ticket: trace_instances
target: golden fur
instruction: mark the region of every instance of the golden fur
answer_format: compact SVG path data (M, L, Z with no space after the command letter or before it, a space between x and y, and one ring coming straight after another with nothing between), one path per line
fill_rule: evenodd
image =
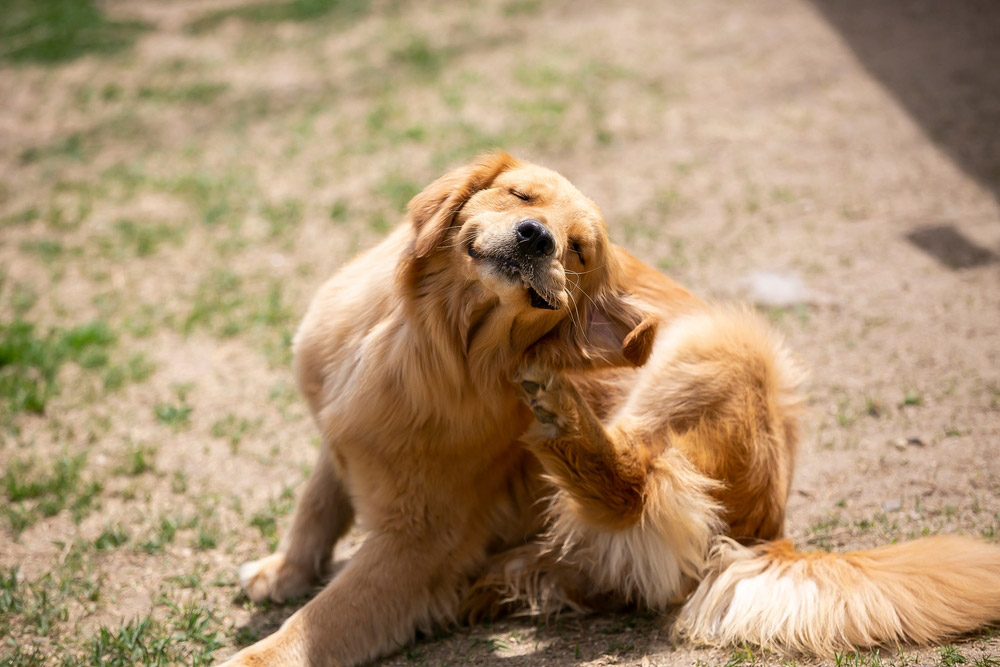
M847 555L802 555L780 540L795 454L798 372L775 333L745 309L708 305L609 242L599 209L558 174L497 152L444 176L412 200L407 221L377 246L344 267L320 289L296 337L296 374L323 438L320 458L298 504L292 526L277 553L241 567L240 580L250 599L282 601L309 591L327 574L333 545L359 517L369 532L359 551L318 594L272 635L232 657L231 665L354 665L390 651L436 625L500 613L632 603L660 610L681 603L676 634L705 644L751 643L783 650L825 654L855 646L937 641L1000 618L1000 548L966 538L940 537Z

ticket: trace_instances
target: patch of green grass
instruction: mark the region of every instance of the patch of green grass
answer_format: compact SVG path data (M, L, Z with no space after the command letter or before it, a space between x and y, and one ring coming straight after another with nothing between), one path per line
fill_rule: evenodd
M211 433L214 437L226 439L229 443L231 448L234 453L238 450L239 445L244 435L259 427L261 423L260 419L253 422L245 418L239 417L233 414L228 414L223 418L216 421L211 428Z
M47 145L28 148L22 151L19 158L22 165L32 164L48 158L61 158L76 162L82 162L86 160L94 153L94 143L92 134L78 131L58 139Z
M154 406L154 414L161 423L168 425L175 429L180 429L190 425L190 416L194 407L182 400L179 404L159 403Z
M828 540L835 529L841 526L841 519L839 514L831 514L826 518L813 523L810 527L808 541L813 544L824 550L828 551L832 548Z
M564 126L564 117L569 105L565 100L553 97L548 94L543 94L531 99L512 102L510 110L513 118L513 122L520 130L521 138L526 141L534 141L550 145L566 135L566 130Z
M53 330L49 334L40 336L32 323L17 320L9 324L0 324L0 414L0 418L24 411L43 413L48 399L57 393L56 381L59 369L67 361L75 361L85 368L96 368L106 364L106 349L116 341L106 322L96 321L67 330Z
M15 318L21 318L29 312L37 302L37 293L31 285L15 282L12 287L9 300L11 308L14 312Z
M20 246L21 250L28 253L37 254L46 264L50 264L62 256L64 250L62 242L58 240L48 239L36 239L38 240L23 241Z
M301 201L294 199L287 199L281 202L273 204L264 204L261 208L261 215L268 224L269 233L272 238L285 236L290 231L297 227L303 220L303 206Z
M954 667L968 663L968 659L953 645L940 647L939 652L940 660L939 665L942 667Z
M163 602L170 610L168 622L157 621L150 615L132 620L116 628L101 626L97 632L86 644L88 659L84 664L112 667L130 667L138 664L154 667L181 664L200 666L210 664L214 653L223 646L220 634L221 623L211 610L199 603L186 604L181 606L171 602Z
M106 527L94 542L94 547L99 551L109 551L126 544L129 538L129 534L127 530L119 524Z
M219 531L213 527L209 526L200 528L194 542L194 547L199 550L206 550L213 549L218 545Z
M338 199L331 205L329 213L330 219L336 222L343 222L347 220L349 212L349 208L347 202L341 199Z
M0 616L18 612L23 608L23 603L18 589L19 567L0 568Z
M168 241L178 244L181 239L180 231L173 226L163 223L139 222L129 219L119 219L114 223L113 228L115 233L114 237L99 237L97 241L100 249L105 256L118 257L122 256L121 249L127 250L131 254L141 257L145 257L155 254L161 244Z
M834 653L834 663L835 667L883 667L884 663L879 651L877 649L869 653L863 653L857 650L850 652Z
M158 188L185 199L198 211L204 223L214 226L226 223L238 223L248 211L247 202L255 191L255 183L252 177L237 170L231 170L221 174L199 171L153 183Z
M87 53L109 54L130 46L145 26L141 23L113 21L107 19L94 0L7 0L0 15L0 59L16 62L56 63L73 59Z
M923 405L923 397L915 391L910 390L905 393L904 396L899 405L900 408L910 406L919 406Z
M188 24L187 29L194 33L202 33L213 29L228 19L234 18L253 23L292 21L301 22L314 20L329 15L344 19L356 18L364 13L368 7L368 0L291 0L286 2L265 2L246 5L210 13Z
M541 8L542 5L541 0L511 0L504 5L503 10L504 14L508 16L528 15L537 13Z
M280 283L276 281L271 282L265 294L250 298L243 290L244 280L226 268L214 271L202 281L197 288L193 299L194 305L181 327L183 333L189 334L198 328L205 328L222 337L234 336L252 328L270 329L287 325L292 321L292 311L285 305Z
M110 392L121 388L127 383L140 382L150 377L155 372L155 364L142 353L136 353L129 356L124 363L113 365L107 368L103 380L104 388Z
M51 204L45 211L42 219L49 228L61 231L71 231L77 229L89 216L92 210L92 194L78 191L74 200Z
M154 470L154 463L157 450L155 446L138 443L133 443L128 446L124 455L122 463L116 468L116 472L130 476L137 476Z
M432 79L438 76L452 55L450 50L433 46L424 35L414 34L404 39L404 43L397 48L390 51L390 59L392 63L405 67L417 75L426 79Z
M137 93L138 99L166 103L197 104L210 104L216 100L229 89L229 84L222 82L198 82L188 85L165 87L141 86Z
M31 206L23 210L0 217L0 228L5 227L22 226L30 224L41 217L41 212L37 207Z
M140 549L147 553L159 553L163 551L166 545L173 541L182 522L177 519L172 517L165 516L161 518L155 531L151 537L140 545Z
M284 490L279 498L270 500L266 507L252 516L250 524L258 529L263 537L267 538L269 549L274 550L278 544L278 534L277 529L278 519L290 513L294 507L293 492L290 487Z
M382 235L390 231L391 225L385 213L381 211L376 211L371 214L367 222L370 229L377 234Z
M837 423L842 427L849 427L856 421L856 417L851 407L850 397L844 396L837 403L836 415Z
M421 186L416 182L401 176L397 173L392 173L385 177L377 187L377 194L390 202L394 209L400 212L404 211L409 201L421 190Z
M84 453L73 457L64 456L56 460L51 470L45 470L35 459L15 459L8 463L1 480L7 502L0 510L6 516L15 534L19 534L41 517L52 517L67 508L71 510L75 521L80 521L91 509L102 488L98 481L85 481L81 474L85 460Z
M744 646L734 650L731 654L729 660L725 663L725 667L736 667L742 665L753 665L757 664L757 659L749 647Z

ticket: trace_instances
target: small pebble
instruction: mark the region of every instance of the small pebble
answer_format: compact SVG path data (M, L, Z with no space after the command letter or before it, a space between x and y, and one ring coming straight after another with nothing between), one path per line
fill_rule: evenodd
M884 511L889 512L894 512L900 510L901 506L901 501L898 499L892 499L883 501L882 506Z

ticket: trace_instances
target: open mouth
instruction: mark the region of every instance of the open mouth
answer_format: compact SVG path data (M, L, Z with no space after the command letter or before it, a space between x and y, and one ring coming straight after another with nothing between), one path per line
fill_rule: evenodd
M528 289L530 302L532 307L537 309L554 310L558 310L557 306L552 304L538 293L534 287L529 286Z
M467 251L468 255L474 259L483 259L489 261L498 270L513 280L519 280L527 287L529 300L532 307L537 309L552 310L558 310L559 306L553 303L539 292L531 283L520 266L512 259L504 256L484 255L475 250L470 243Z

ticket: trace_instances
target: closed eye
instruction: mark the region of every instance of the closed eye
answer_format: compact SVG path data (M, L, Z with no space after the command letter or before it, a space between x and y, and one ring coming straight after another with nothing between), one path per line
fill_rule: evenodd
M514 189L510 189L509 192L512 195L523 201L528 202L531 200L531 196L520 191Z
M570 241L570 249L577 254L578 257L581 264L585 266L585 261L582 247L578 241Z

